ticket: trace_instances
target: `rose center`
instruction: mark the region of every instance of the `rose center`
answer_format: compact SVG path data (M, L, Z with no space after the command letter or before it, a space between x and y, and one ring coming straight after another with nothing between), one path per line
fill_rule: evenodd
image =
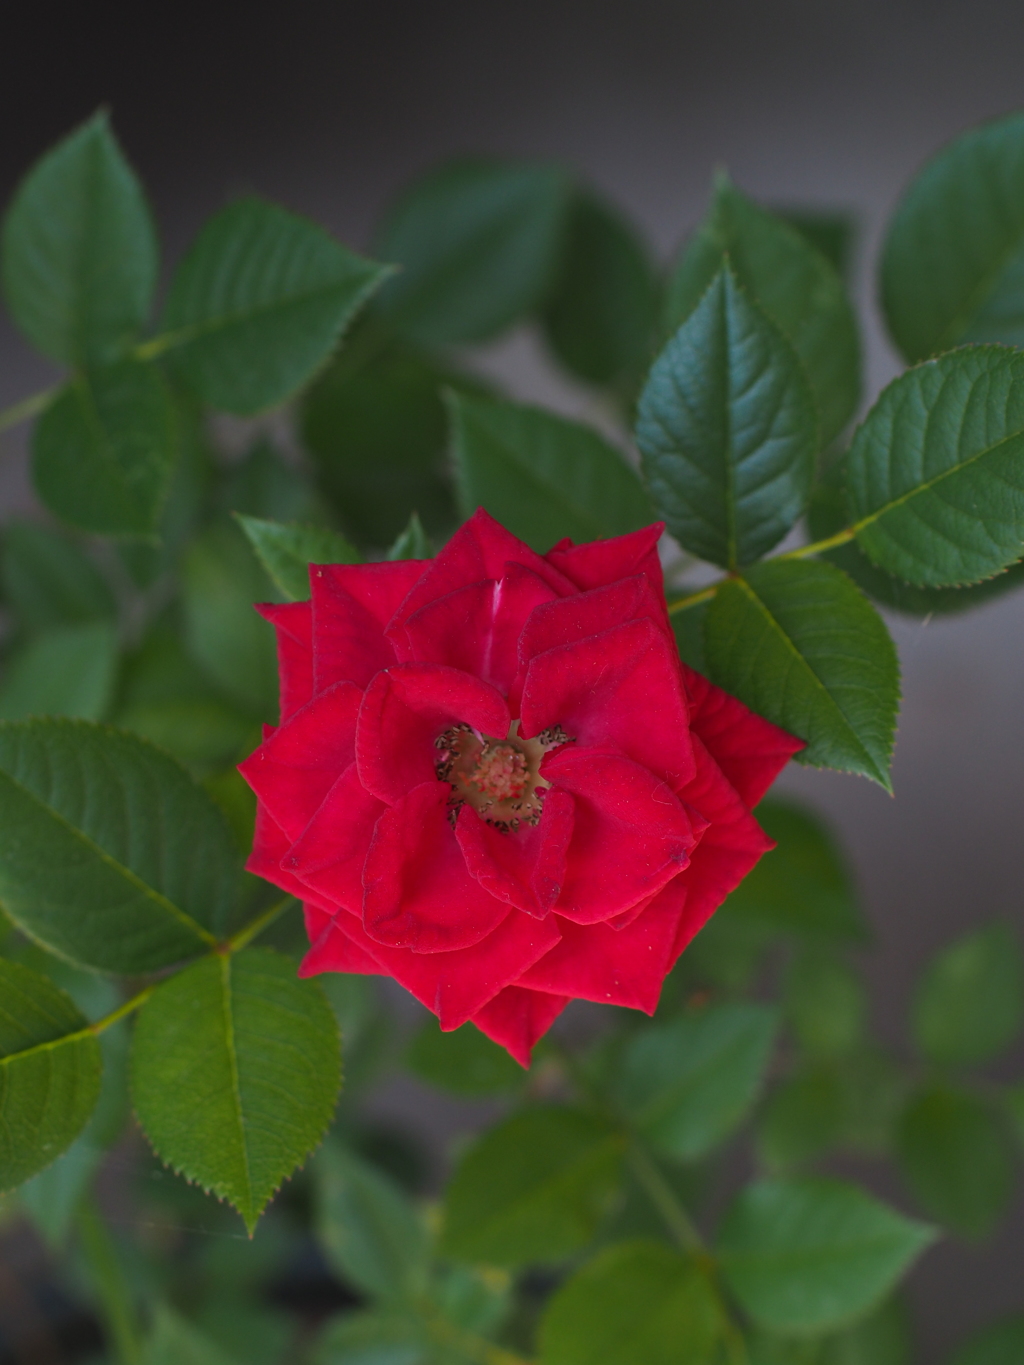
M519 722L515 720L505 738L483 736L465 724L456 725L442 733L435 742L437 757L435 767L438 779L451 785L449 809L453 823L462 804L469 804L490 824L503 832L512 832L524 825L535 826L541 818L544 794L549 784L540 775L541 760L548 750L571 740L561 727L553 727L530 739L520 739L517 734Z

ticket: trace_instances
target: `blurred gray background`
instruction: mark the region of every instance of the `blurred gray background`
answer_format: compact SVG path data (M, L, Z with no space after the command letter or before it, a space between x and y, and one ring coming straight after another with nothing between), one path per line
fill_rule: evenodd
M1012 0L771 0L603 0L520 0L517 5L292 0L283 6L61 4L4 7L4 76L0 84L0 179L4 201L29 161L102 102L112 106L116 128L152 194L169 259L176 257L203 218L238 190L252 188L321 220L351 245L364 247L377 214L397 188L442 156L471 150L561 158L626 207L665 259L703 212L712 170L723 163L747 192L778 202L855 210L861 224L857 290L868 346L869 397L899 368L878 321L872 265L882 227L906 179L940 143L975 121L1024 105L1024 7ZM904 666L904 704L895 766L896 800L859 779L794 769L782 784L828 811L854 861L878 938L870 966L878 1016L889 1038L903 1042L906 1002L922 961L957 932L998 913L1024 926L1024 598L1024 591L958 620L892 623ZM916 1310L930 1359L938 1360L972 1325L1024 1305L1024 1207L980 1250L946 1244L931 1253L913 1281ZM547 378L533 337L523 333L493 349L486 364L515 394L583 412L584 398ZM50 376L4 322L0 323L0 405L18 399ZM0 445L3 515L31 506L18 432Z

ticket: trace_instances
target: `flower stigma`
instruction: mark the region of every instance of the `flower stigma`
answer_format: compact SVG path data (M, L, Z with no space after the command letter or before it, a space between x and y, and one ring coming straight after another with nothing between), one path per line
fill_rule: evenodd
M434 742L437 753L435 768L438 779L450 785L449 816L453 826L462 804L469 804L489 824L503 833L515 832L523 825L536 826L541 819L544 793L550 784L539 774L545 752L574 740L559 726L550 727L531 739L520 738L517 733L520 722L515 720L505 738L482 736L467 724L457 724L442 733Z

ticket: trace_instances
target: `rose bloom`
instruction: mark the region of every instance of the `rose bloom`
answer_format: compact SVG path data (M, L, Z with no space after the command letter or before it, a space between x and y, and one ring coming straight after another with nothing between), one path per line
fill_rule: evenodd
M303 900L310 943L302 974L330 971L391 975L438 1016L442 1030L471 1022L528 1066L531 1048L573 997L654 1012L664 978L693 936L772 844L749 812L800 743L680 662L666 609L657 545L663 526L579 546L566 539L541 557L480 510L433 560L310 566L311 600L259 608L276 627L281 676L281 722L240 768L259 799L251 870Z

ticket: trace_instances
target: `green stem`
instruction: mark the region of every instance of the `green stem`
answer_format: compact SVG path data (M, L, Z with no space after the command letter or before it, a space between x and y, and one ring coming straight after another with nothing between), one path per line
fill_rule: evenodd
M286 895L227 940L216 950L223 954L229 954L237 952L244 948L280 916L296 900L292 895Z
M53 385L30 396L0 411L0 432L14 427L36 415L46 408L60 387L59 385Z
M697 1256L703 1259L709 1256L702 1236L666 1179L644 1146L634 1139L629 1150L629 1161L633 1172L681 1249L688 1254Z
M87 1196L82 1202L77 1213L77 1226L82 1248L99 1298L101 1313L119 1365L142 1365L142 1350L140 1332L131 1293L114 1242L92 1198Z
M668 614L675 614L696 606L714 597L719 586L727 579L723 578L710 585L706 588L668 603Z
M156 988L156 982L144 988L110 1013L99 1020L89 1025L87 1032L96 1036L132 1013L143 1005L153 993Z

